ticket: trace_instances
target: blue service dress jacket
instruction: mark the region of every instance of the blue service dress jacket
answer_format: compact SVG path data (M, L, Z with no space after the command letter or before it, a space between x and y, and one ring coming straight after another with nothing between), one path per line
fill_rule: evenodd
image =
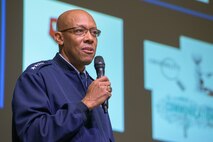
M114 138L108 113L104 113L102 106L89 111L87 107L81 101L86 93L87 89L82 82L79 75L71 65L69 64L57 53L53 60L39 62L31 65L26 69L18 79L14 91L12 105L13 116L12 120L13 138L13 142L114 142ZM87 83L90 84L93 80L87 72Z

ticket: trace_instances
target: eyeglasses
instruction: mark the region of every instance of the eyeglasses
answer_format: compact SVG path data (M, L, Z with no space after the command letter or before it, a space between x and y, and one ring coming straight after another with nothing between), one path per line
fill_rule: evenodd
M101 31L96 28L92 28L88 29L82 26L80 27L74 27L65 29L60 31L60 32L64 32L69 31L76 35L81 36L83 36L89 31L92 36L97 37L100 35Z

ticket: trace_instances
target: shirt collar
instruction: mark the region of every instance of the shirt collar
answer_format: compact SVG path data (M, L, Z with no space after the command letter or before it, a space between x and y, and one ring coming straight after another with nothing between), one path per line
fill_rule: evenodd
M79 75L80 73L77 69L77 67L76 69L74 65L73 65L68 61L59 53L60 57L70 65ZM86 75L86 69L84 69L83 73Z

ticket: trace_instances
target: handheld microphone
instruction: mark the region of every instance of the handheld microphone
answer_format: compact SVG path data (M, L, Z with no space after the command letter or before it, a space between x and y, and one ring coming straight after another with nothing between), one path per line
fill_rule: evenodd
M99 78L105 75L105 64L104 60L102 56L96 56L94 60L94 66L96 70L97 76L97 78ZM102 107L105 113L108 111L108 98L102 105Z

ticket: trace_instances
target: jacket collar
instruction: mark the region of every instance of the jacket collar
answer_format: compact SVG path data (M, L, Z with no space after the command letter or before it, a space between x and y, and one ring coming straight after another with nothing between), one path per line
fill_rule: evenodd
M58 52L53 59L53 61L54 61L63 69L67 71L70 71L78 73L77 69L75 69L73 65L70 64L63 58L62 57Z

